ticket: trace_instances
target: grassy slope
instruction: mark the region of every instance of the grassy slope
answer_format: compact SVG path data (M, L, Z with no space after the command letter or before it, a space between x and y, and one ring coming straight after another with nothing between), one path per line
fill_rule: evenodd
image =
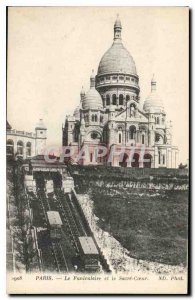
M187 246L187 225L188 203L188 193L185 191L161 191L159 196L156 192L152 192L135 189L108 189L105 187L102 189L97 188L94 181L94 185L91 185L88 191L94 202L94 213L100 218L99 223L100 227L105 230L110 232L121 244L129 250L131 256L136 258L164 263L173 265L186 264Z

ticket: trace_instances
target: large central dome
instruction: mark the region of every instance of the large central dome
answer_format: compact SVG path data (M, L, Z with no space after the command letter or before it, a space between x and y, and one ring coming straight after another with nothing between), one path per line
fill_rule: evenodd
M103 56L99 64L98 71L98 75L108 74L115 73L120 73L133 74L137 75L135 63L132 57L128 51L123 45L122 43L116 43L114 42L113 44L107 51Z
M124 73L128 74L137 75L136 67L133 58L128 51L123 45L121 39L121 32L122 28L121 23L118 19L114 25L114 41L112 45L106 52L101 59L98 69L98 75L117 73Z

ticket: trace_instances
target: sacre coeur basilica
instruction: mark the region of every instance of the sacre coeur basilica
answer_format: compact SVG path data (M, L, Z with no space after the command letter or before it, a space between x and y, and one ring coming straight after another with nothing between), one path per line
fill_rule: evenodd
M134 59L122 43L122 27L121 22L118 17L114 24L114 37L112 45L101 58L96 76L93 71L90 80L90 88L86 93L82 87L80 95L80 102L73 114L66 116L65 123L62 129L62 134L63 146L70 146L75 150L71 160L84 165L105 165L144 168L142 167L155 168L163 167L170 168L177 168L178 162L178 147L172 145L172 127L171 122L166 122L166 113L161 98L157 92L157 83L153 74L151 82L151 92L144 102L143 107L141 107L139 93L140 93L139 80ZM88 149L84 151L78 162L78 154L81 149ZM103 151L106 147L107 151Z

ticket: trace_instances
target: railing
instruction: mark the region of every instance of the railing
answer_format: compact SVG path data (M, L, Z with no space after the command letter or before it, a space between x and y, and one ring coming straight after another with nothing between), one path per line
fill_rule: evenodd
M123 81L116 81L118 80L114 81L108 82L109 81L97 83L96 87L98 88L102 86L114 86L116 85L127 86L131 87L132 86L138 89L140 89L138 84L134 83L136 82L128 81L124 82L126 81L121 82Z
M31 132L19 131L20 130L10 129L12 130L7 130L7 135L11 134L12 135L18 135L30 137L35 137L36 136L35 133Z

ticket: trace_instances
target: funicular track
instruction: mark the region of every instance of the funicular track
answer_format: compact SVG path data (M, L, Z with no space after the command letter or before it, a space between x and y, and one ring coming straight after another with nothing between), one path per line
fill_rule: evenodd
M54 254L57 266L58 272L62 272L67 271L68 273L68 267L64 254L62 246L60 242L52 242L52 244L53 254Z
M83 220L77 208L74 203L71 199L68 194L64 193L61 189L56 189L55 192L56 198L58 205L59 208L70 229L70 232L72 236L72 239L78 250L78 255L80 251L79 241L78 237L84 236L88 237L91 236L90 231L89 233L83 222ZM99 253L101 257L99 260L99 262L101 266L101 270L103 270L107 271L107 269L103 260L103 254L100 250Z
M46 194L44 177L43 173L39 175L39 180L37 180L37 196L40 209L40 214L42 214L45 227L49 227L49 223L47 215L47 211L58 211L60 215L63 224L62 229L62 239L59 241L51 239L48 232L48 240L49 242L47 246L43 246L42 253L43 270L50 269L55 270L59 273L68 272L74 270L74 260L80 259L81 251L81 247L79 237L87 236L85 237L91 236L91 234L86 226L82 216L79 211L76 205L70 195L61 190L61 187L54 187L54 192ZM101 258L99 263L102 264Z
M51 269L50 263L48 263L52 261L50 257L48 257L49 252L50 252L54 262L53 265L56 267L54 268L58 273L65 272L69 272L68 267L64 253L63 248L60 242L61 241L52 241L49 236L47 237L49 241L46 249L42 249L42 263L45 267L47 269ZM37 195L38 201L40 208L40 213L43 217L43 225L47 225L48 226L49 224L47 216L47 211L51 211L51 207L48 199L46 196L43 184L39 184L38 179L37 182Z
M67 198L64 198L64 194L59 190L55 190L56 199L55 201L59 211L61 212L61 215L63 223L65 224L68 231L76 253L79 253L79 246L78 237L81 236L85 235L85 232L80 228L79 228L71 210L67 201Z

